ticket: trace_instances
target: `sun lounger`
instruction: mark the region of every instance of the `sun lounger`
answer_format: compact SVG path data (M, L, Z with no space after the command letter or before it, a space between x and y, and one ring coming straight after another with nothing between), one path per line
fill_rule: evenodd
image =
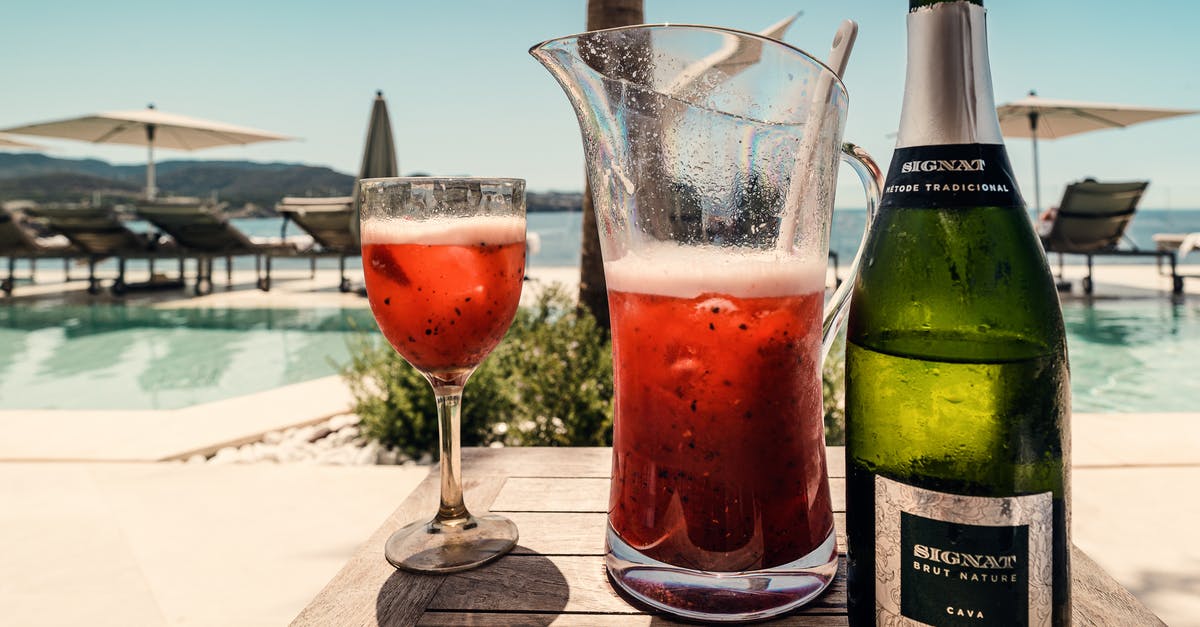
M1194 232L1185 234L1179 233L1162 233L1153 235L1153 239L1158 250L1174 251L1180 260L1193 250L1200 250L1200 232Z
M346 258L360 255L360 250L350 229L350 222L353 216L353 196L316 198L285 197L276 206L276 211L285 218L284 229L288 221L295 223L313 238L314 246L298 251L298 256L311 258L315 274L316 259L320 257L334 257L338 258L340 278L339 291L350 292L351 284L345 273Z
M1163 233L1152 235L1158 251L1166 251L1175 254L1178 260L1183 260L1191 251L1200 250L1200 232L1190 233ZM1186 274L1176 272L1177 280L1182 290L1182 280L1187 277L1196 278L1200 275L1194 273Z
M89 267L88 276L88 292L94 294L100 292L100 284L95 272L96 264L110 256L118 259L118 274L110 289L114 295L122 295L130 288L161 287L177 287L182 285L183 261L178 249L170 245L165 245L155 237L133 232L122 223L110 206L63 205L43 205L27 210L30 215L43 219L50 229L64 236L81 253L75 256L86 259ZM130 284L125 281L125 262L129 259L145 259L150 261L151 282ZM180 266L180 276L177 281L155 281L153 262L161 258L178 259Z
M30 273L29 280L33 281L37 259L57 258L63 259L66 278L70 279L70 262L72 258L84 256L62 235L40 236L30 225L20 206L15 203L0 207L0 255L8 259L8 270L7 277L0 281L0 290L6 295L12 295L16 281L16 262L22 258L30 262ZM23 208L31 208L36 205L30 204Z
M1082 281L1083 292L1090 295L1093 291L1093 257L1102 255L1154 257L1160 270L1164 261L1169 262L1173 293L1182 293L1183 279L1177 274L1175 252L1166 250L1142 250L1126 237L1126 232L1148 183L1144 181L1112 183L1101 183L1090 179L1070 184L1066 189L1063 198L1057 209L1051 210L1041 226L1042 243L1047 253L1058 253L1060 288L1070 289L1070 283L1062 280L1063 254L1077 254L1087 256L1087 275ZM1128 242L1129 248L1120 247L1123 240Z
M136 208L137 214L171 237L175 243L186 251L186 256L197 260L196 294L206 294L212 291L212 262L214 258L225 258L228 285L232 283L232 257L251 256L255 257L257 286L265 292L270 289L270 255L290 255L296 252L296 244L287 241L249 237L231 225L221 212L222 207L191 198L170 198L139 202ZM265 258L265 275L262 267Z

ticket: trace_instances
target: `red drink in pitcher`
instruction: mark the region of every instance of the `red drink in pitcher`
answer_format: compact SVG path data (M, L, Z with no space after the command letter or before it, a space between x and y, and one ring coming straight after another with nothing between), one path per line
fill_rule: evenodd
M608 521L619 539L651 559L709 573L765 569L793 562L811 553L829 539L833 523L825 461L820 367L824 268L764 253L703 255L701 250L663 247L644 255L631 256L606 265L614 350L616 404L612 486Z
M498 344L510 326L520 298L525 262L524 221L516 217L483 216L422 221L391 220L367 223L362 233L364 274L371 308L383 335L406 360L421 371L435 373L462 371L478 365Z

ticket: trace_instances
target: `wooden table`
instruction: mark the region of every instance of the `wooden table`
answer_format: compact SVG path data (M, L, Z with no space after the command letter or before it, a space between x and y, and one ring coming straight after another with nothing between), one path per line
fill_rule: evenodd
M610 448L510 448L506 449L470 449L463 452L466 501L473 512L500 511L518 524L521 541L511 554L483 568L451 575L419 575L396 570L383 559L383 545L390 533L407 523L430 517L437 507L439 480L433 471L385 522L294 621L293 625L348 626L352 625L491 626L542 625L574 625L594 627L613 625L665 625L673 621L638 610L616 595L607 580L603 563L605 514L607 509ZM1074 625L1162 625L1164 624L1081 551L1073 549ZM844 563L837 579L823 595L796 613L769 623L793 626L846 625ZM839 546L844 548L844 448L829 448L829 464Z

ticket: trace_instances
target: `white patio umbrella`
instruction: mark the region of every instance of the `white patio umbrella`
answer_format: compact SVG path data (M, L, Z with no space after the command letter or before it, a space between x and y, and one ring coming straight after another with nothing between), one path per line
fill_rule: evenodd
M1032 138L1034 169L1034 185L1036 209L1041 209L1040 194L1040 180L1037 139L1054 139L1103 129L1122 128L1144 122L1191 114L1200 112L1196 110L1172 109L1040 98L1032 90L1026 98L997 106L1002 134L1007 137Z
M158 191L155 186L154 147L189 150L231 145L241 145L265 141L284 140L293 138L261 130L162 112L149 105L146 110L108 112L68 119L26 125L4 129L0 132L70 139L91 142L146 146L148 151L146 196L152 200Z
M42 146L21 141L0 135L0 147L7 148L30 149L37 149L39 150L43 148Z

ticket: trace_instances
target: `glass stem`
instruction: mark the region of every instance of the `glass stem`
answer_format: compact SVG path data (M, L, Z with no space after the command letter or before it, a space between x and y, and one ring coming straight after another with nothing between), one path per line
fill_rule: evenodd
M436 400L439 428L439 434L441 493L439 509L435 520L442 523L461 523L466 521L470 516L464 502L461 475L461 453L460 442L462 385L448 385L435 382L433 386Z

